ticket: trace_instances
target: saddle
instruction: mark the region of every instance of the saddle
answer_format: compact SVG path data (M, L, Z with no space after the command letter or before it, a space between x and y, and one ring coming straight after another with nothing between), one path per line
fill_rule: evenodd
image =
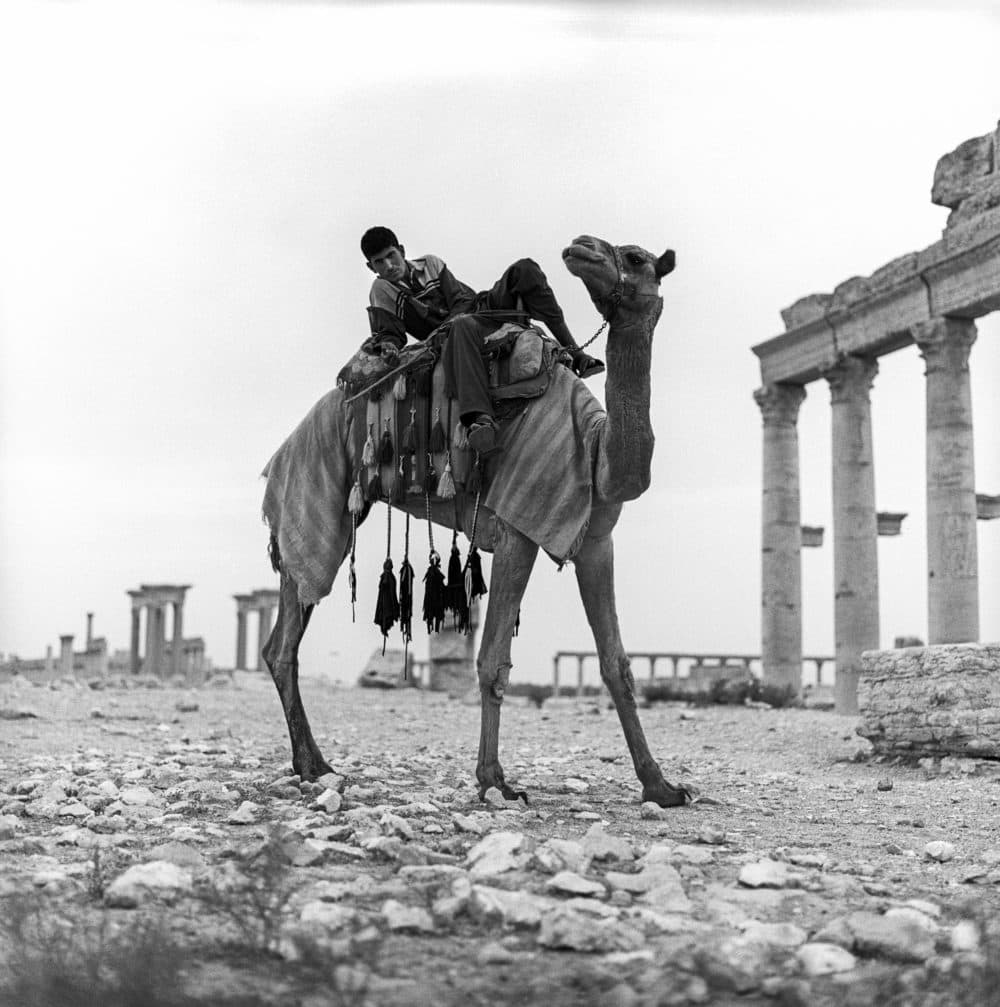
M457 400L449 395L440 356L451 326L445 322L422 343L405 345L394 362L360 349L338 374L337 385L344 391L354 412L355 457L361 460L355 478L367 504L382 499L402 504L408 497L428 495L447 500L463 492L476 493L481 474L467 440L467 431L458 418ZM557 342L534 326L499 319L497 328L484 338L484 350L497 420L502 426L533 399L546 393L554 364L562 351Z

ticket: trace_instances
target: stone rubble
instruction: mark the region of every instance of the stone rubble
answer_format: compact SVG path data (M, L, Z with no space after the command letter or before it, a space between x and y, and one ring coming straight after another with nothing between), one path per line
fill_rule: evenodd
M601 975L601 1003L643 1007L711 1003L716 995L761 996L811 1004L814 991L866 983L871 966L929 974L945 962L970 962L983 952L984 930L952 904L956 890L973 895L1000 883L1000 849L972 838L977 821L959 804L924 820L886 804L915 782L899 768L892 791L828 781L824 798L798 817L799 838L768 825L780 845L758 841L762 821L795 813L807 782L796 772L765 772L756 780L730 767L709 713L700 713L682 728L710 740L697 772L729 802L655 812L640 803L628 761L597 747L540 743L504 760L508 777L531 791L532 802L476 799L475 784L459 772L459 745L432 753L409 748L406 733L394 747L359 741L327 746L334 772L310 784L289 771L286 752L227 735L212 738L149 730L145 746L132 736L55 755L30 754L0 764L0 896L21 892L130 915L201 905L205 892L236 893L268 850L279 853L277 896L288 885L275 946L289 963L301 960L303 941L311 941L335 962L344 989L380 990L387 1003L414 993L407 980L356 955L385 941L475 941L466 969L556 968L560 953L580 956ZM864 851L839 846L837 816L821 820L837 804L861 822L871 820L871 841ZM959 767L950 773L921 774L921 788L976 786L989 780ZM184 716L203 717L216 695L204 693ZM782 719L782 710L739 714Z

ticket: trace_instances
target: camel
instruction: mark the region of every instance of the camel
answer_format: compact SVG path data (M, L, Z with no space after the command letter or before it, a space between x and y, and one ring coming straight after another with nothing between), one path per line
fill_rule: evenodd
M598 651L601 677L613 700L642 790L642 801L669 807L682 805L692 797L686 787L669 784L651 753L636 708L634 679L620 633L615 604L612 533L625 502L641 495L649 486L654 437L649 418L652 337L663 307L658 284L675 266L671 249L658 257L635 245L617 246L587 235L576 238L561 254L567 270L581 280L609 328L607 340L606 417L602 410L593 468L593 495L585 528L572 558L578 587ZM477 664L481 709L481 726L476 771L480 800L493 787L511 801L528 795L507 783L498 755L501 708L511 669L511 642L521 603L540 545L529 535L498 518L492 523L489 541L476 540L477 546L493 553L491 584ZM313 738L298 686L298 649L314 609L311 600L304 602L294 571L278 549L275 531L282 518L273 504L269 514L265 495L265 515L272 527L272 561L280 574L280 599L275 626L262 651L283 706L291 743L294 771L308 781L332 771ZM325 404L333 423L325 453L343 459L333 464L334 522L341 531L333 552L338 568L350 550L350 520L346 512L346 489L353 479L346 397L340 389L330 392ZM425 504L421 499L394 506L422 516ZM435 513L432 520L453 528L455 521Z

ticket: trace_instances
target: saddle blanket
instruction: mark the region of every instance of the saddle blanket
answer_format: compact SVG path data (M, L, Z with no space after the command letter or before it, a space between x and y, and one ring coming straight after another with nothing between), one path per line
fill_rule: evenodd
M486 510L530 538L560 564L572 559L585 535L593 503L599 438L607 417L600 403L567 367L553 367L548 390L500 427L501 452L489 458L484 476L481 503ZM364 470L361 463L365 438L381 428L384 402L347 403L345 390L336 387L321 398L273 455L261 473L266 480L262 509L264 519L277 540L285 571L298 583L300 602L313 605L330 592L334 579L350 548L353 521L346 505L351 489ZM457 496L453 501L438 500L431 494L434 518L453 527L457 519L468 534L467 516L475 497L456 478ZM398 462L380 466L383 499L389 498L400 469ZM455 464L460 454L451 442L434 465L439 477L449 459ZM419 486L423 473L416 470L419 452L411 458L413 486ZM411 513L421 513L422 493L408 497ZM433 380L435 403L442 385L437 364ZM392 410L400 419L409 405L404 399ZM489 516L481 513L479 527L485 529ZM398 418L393 427L397 447L400 427ZM477 535L477 546L491 547Z

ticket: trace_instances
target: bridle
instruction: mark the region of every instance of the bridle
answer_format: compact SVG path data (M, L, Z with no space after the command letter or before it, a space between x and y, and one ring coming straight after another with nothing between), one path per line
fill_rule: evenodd
M603 321L601 325L594 335L579 347L581 351L590 345L604 332L612 321L623 299L625 291L624 273L620 250L617 245L612 245L617 275L615 284L608 296L599 302L595 300L595 304L602 315Z

